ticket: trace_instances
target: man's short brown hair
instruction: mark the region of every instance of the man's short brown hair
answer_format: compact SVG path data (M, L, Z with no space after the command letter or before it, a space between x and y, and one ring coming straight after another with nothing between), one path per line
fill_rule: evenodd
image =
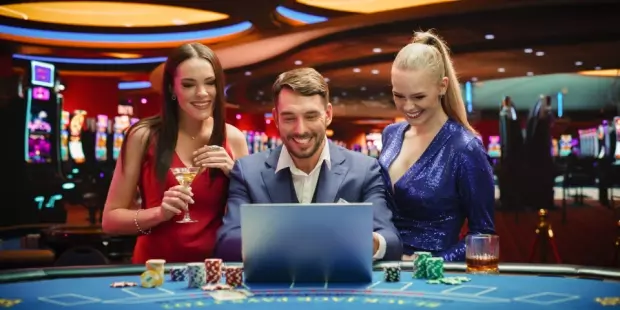
M312 68L301 68L295 69L280 74L274 83L272 89L272 96L277 109L278 99L279 95L282 89L286 87L303 96L313 96L318 94L324 101L324 104L327 105L329 96L329 91L328 86L323 76L319 72Z

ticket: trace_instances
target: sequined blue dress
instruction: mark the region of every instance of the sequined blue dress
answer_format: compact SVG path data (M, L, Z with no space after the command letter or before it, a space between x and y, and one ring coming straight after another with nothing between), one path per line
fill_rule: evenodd
M411 255L415 251L431 251L435 257L443 257L445 261L465 261L465 240L459 238L464 221L468 220L468 234L494 234L494 210L495 192L493 172L490 160L481 141L461 125L450 119L443 126L419 159L393 185L388 173L388 169L401 150L405 132L409 127L408 123L402 122L389 125L383 131L383 148L379 158L394 213L393 221L400 233L403 243L404 254Z

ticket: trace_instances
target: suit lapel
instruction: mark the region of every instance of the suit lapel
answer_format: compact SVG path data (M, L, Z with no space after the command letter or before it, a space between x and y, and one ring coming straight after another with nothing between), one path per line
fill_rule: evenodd
M318 183L316 190L316 203L332 203L336 202L336 198L342 183L349 169L348 165L345 164L345 157L341 150L330 142L328 142L331 160L331 169L327 167L326 162L322 165Z
M283 169L276 173L275 171L281 150L282 150L282 146L280 146L271 152L265 163L267 167L261 171L261 173L264 184L272 203L289 203L294 202L297 200L293 195L292 191L290 190L292 186L292 181L291 174L289 169Z

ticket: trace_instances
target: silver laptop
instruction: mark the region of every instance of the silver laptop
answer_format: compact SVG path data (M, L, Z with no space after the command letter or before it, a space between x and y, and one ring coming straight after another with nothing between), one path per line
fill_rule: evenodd
M244 266L245 281L249 283L367 283L372 281L373 223L373 212L372 203L355 203L341 204L247 204L241 205L242 254Z

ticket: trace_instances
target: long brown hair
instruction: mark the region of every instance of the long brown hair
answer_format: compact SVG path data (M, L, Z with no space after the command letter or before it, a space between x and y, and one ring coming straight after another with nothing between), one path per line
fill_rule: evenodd
M442 108L449 117L459 123L472 133L477 134L475 129L470 125L467 118L467 114L457 75L452 62L447 44L437 35L430 31L425 32L415 32L411 43L401 49L397 55L393 65L402 70L429 69L437 75L438 82L444 77L448 77L448 85L445 96L442 96L441 102Z
M216 95L213 110L213 128L208 145L214 145L223 146L226 135L224 86L225 82L223 70L219 59L211 49L200 43L186 43L173 50L168 57L164 68L162 88L163 104L161 111L158 115L142 119L127 130L126 137L139 128L145 127L149 128L149 138L146 144L145 151L153 145L155 148L154 163L157 179L164 185L167 172L170 168L173 155L176 147L179 127L179 108L177 99L173 97L173 85L177 67L183 62L192 58L203 58L212 65L215 76ZM217 173L216 169L211 169L210 174ZM123 151L120 156L124 156Z

